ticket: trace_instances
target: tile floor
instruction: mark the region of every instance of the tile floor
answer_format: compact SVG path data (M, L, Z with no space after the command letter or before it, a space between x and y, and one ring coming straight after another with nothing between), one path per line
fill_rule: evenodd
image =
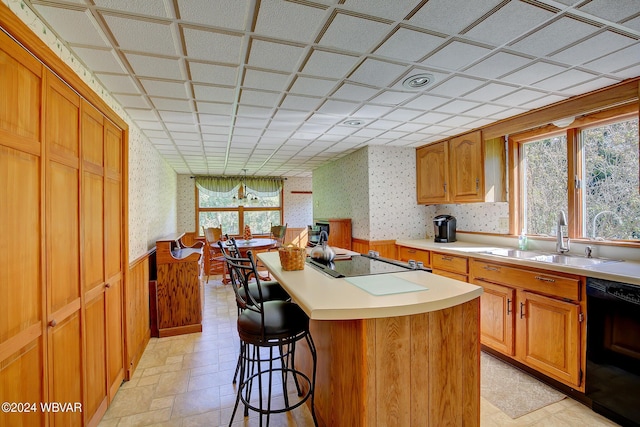
M175 427L216 426L227 426L235 401L235 389L231 381L235 368L239 343L235 329L236 307L231 287L222 285L219 281L212 278L205 287L205 313L202 333L163 338L152 338L131 381L123 383L98 427L125 426L171 426ZM481 427L503 426L572 427L617 426L576 401L566 398L559 402L513 420L482 398L481 403ZM272 416L271 426L313 426L312 420L305 404L291 413ZM258 426L260 421L254 415L244 420L241 412L236 414L234 426Z

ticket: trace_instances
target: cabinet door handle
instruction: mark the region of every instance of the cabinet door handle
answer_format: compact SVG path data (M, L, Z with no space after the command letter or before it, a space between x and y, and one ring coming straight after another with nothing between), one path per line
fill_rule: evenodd
M521 302L520 305L520 319L523 319L524 317L524 304L525 306L524 302Z
M57 321L54 319L53 319L49 322L49 326L51 327L55 327L57 325Z
M476 191L479 191L479 178L476 178Z
M446 261L451 261L454 259L451 257L447 256L443 256L442 255L441 260Z
M507 302L507 315L511 315L511 299L508 299Z
M417 252L415 251L417 250L410 249L412 250L408 250L408 253L412 253L412 254Z
M447 185L445 182L443 185L444 192L446 195L447 191Z
M500 271L500 268L498 267L494 267L486 265L483 268L488 271Z
M535 276L535 279L541 281L545 282L554 283L555 281L555 279L545 277L541 276Z
M110 283L106 283L105 286L105 288L109 289L111 286L111 284Z

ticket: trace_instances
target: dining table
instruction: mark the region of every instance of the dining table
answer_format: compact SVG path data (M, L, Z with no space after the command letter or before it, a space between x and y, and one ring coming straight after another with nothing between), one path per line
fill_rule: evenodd
M276 247L277 241L276 239L266 238L253 238L248 240L242 239L235 239L237 247L242 257L247 257L247 253L251 251L255 261L259 268L261 266L257 257L257 253L263 252ZM270 280L270 276L268 275L261 275L259 280ZM222 282L226 284L230 281L227 277L223 277Z

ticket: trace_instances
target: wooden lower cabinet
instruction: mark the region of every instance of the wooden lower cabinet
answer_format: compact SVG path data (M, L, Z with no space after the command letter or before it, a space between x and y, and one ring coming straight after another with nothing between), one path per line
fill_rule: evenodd
M431 265L433 273L436 274L465 282L468 282L468 257L454 256L449 254L436 252L432 252L431 261Z
M584 391L583 375L584 363L584 351L582 333L581 279L575 276L561 276L554 273L518 268L476 260L470 262L470 282L485 288L481 300L481 343L510 357L550 377L579 390ZM568 299L566 295L575 295L575 300Z
M397 248L397 257L400 261L407 262L411 260L419 261L424 263L424 266L428 267L431 266L431 252L427 250L423 250L399 245Z

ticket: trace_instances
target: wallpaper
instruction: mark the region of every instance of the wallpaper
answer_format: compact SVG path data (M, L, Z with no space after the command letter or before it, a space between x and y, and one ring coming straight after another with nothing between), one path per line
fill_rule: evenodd
M308 224L312 224L312 194L291 194L291 191L312 191L311 178L299 178L291 177L284 181L284 221L292 228L306 227ZM188 175L179 175L177 179L177 228L179 232L195 231L196 226L195 209L195 184L193 179Z
M456 226L457 230L489 233L502 234L509 234L508 226L509 210L508 202L497 202L495 203L478 203L442 205L437 206L435 215L448 214L456 217ZM500 227L500 221L501 217L505 219L503 227ZM433 230L431 230L429 235L433 236Z
M369 173L368 161L369 157L369 147L365 147L342 158L314 170L312 175L313 183L313 218L352 218L352 238L369 239L370 230L369 207L370 200Z
M132 122L125 111L95 77L66 47L22 0L0 0L22 21L98 95L106 102L108 106L128 124L129 130L129 260L133 261L154 246L157 238L176 232L176 174L162 158L139 128Z

